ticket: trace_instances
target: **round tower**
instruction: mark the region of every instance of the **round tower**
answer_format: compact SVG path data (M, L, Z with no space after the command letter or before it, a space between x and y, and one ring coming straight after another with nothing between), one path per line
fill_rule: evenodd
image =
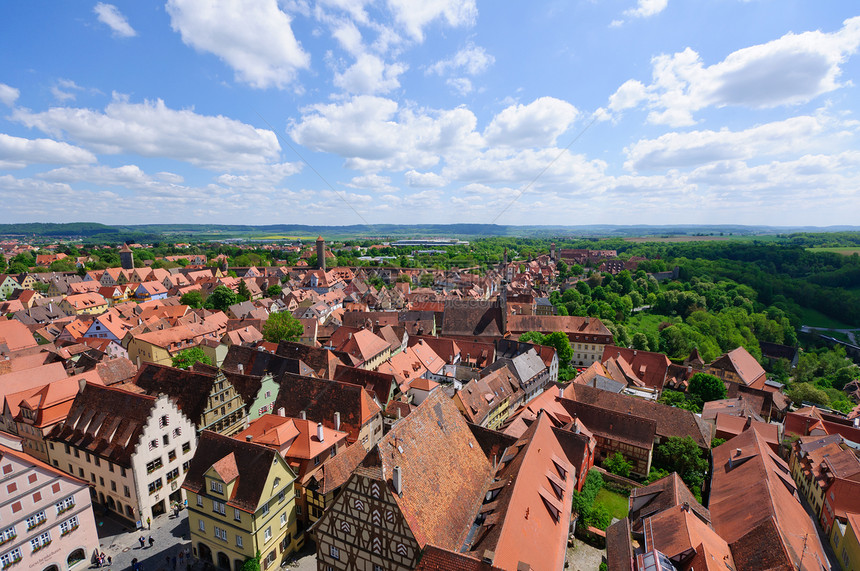
M322 236L319 236L316 241L317 263L318 268L326 272L325 242Z

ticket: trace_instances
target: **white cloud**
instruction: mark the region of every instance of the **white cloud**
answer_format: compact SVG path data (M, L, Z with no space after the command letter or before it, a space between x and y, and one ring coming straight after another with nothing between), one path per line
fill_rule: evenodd
M790 33L770 42L741 49L730 54L721 62L705 67L698 53L689 48L672 55L661 55L652 59L653 76L652 83L646 87L633 80L625 82L610 99L610 108L617 111L643 102L650 111L648 118L650 123L686 126L694 124L693 113L706 107L740 106L752 108L767 108L805 103L820 95L840 88L841 64L860 47L860 16L845 21L841 29L833 33L815 31L798 34Z
M423 29L430 23L438 19L443 19L450 27L473 26L477 17L477 8L474 0L387 0L387 3L395 18L412 38L420 42L424 40Z
M333 37L338 41L342 48L351 54L358 55L363 52L362 39L362 34L356 25L351 21L341 21L336 24L332 33Z
M408 170L404 175L408 186L415 188L440 188L448 185L449 181L444 177L438 174L431 172L421 173L414 170Z
M25 109L16 109L11 117L31 128L36 128L53 136L65 135L79 144L97 152L109 154L132 153L148 157L160 157L188 162L201 167L222 170L255 168L277 158L280 152L280 146L273 132L221 116L206 116L197 114L190 110L176 110L168 108L162 100L134 104L121 99L116 99L102 112L80 108L55 107L43 112L35 113Z
M624 15L630 17L634 17L645 18L653 16L663 11L667 6L668 0L638 0L636 8L625 10Z
M739 131L722 130L718 131L709 130L667 133L655 139L643 139L625 149L626 157L625 168L634 171L692 167L719 161L749 159L768 156L789 156L832 145L836 140L846 141L859 131L857 125L836 123L826 116L800 116Z
M397 188L391 185L391 178L387 176L382 176L378 174L367 174L352 178L350 182L346 185L353 188L374 190L376 192L393 192L398 190Z
M198 50L215 54L233 68L239 81L245 82L256 88L285 87L293 81L298 70L309 68L310 58L295 37L291 27L291 18L278 7L277 0L168 0L167 7L173 30L180 33L184 43Z
M365 53L358 56L356 62L342 73L335 73L334 84L350 93L359 94L366 94L387 93L401 86L397 77L407 70L407 65L399 63L387 64L375 55Z
M12 107L18 98L20 94L19 90L8 85L0 83L0 101L7 106Z
M348 100L332 104L318 104L302 109L302 118L291 123L288 131L294 140L316 151L335 153L345 158L347 168L368 171L417 169L425 170L437 164L442 153L463 153L482 145L481 136L474 131L477 119L470 110L460 107L450 110L437 110L417 109L407 106L401 109L396 101L375 96L357 96Z
M468 78L462 77L456 78L450 78L446 80L446 84L462 95L466 95L470 93L473 89L472 83Z
M51 139L29 139L16 137L0 133L0 168L10 169L15 168L22 168L34 164L72 164L89 163L97 161L95 155L84 149L63 142L59 142Z
M268 188L273 187L279 183L284 179L301 171L301 163L279 163L281 164L266 165L255 168L253 172L240 175L228 174L230 173L220 175L215 179L218 183L228 187L239 188Z
M441 60L428 67L427 73L433 73L439 75L444 75L448 73L465 73L469 75L475 75L481 73L490 67L495 62L495 58L491 55L482 47L471 44L458 51L455 55L448 59Z
M550 145L554 144L557 137L569 128L578 115L577 109L567 102L551 97L542 97L527 105L516 105L508 107L494 117L483 134L489 143L495 145L505 145L513 147L528 147Z
M64 167L37 174L35 178L56 182L69 183L84 182L89 184L101 186L119 186L129 188L141 188L156 182L153 178L146 174L136 165L125 165L118 167L112 167L101 165L90 165L86 166Z
M105 24L112 29L114 35L121 37L132 37L137 35L136 31L130 26L125 17L114 5L100 2L95 5L93 10L99 21Z

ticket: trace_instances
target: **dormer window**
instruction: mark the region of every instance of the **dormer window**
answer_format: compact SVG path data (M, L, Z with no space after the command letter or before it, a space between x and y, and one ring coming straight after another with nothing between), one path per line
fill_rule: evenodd
M215 481L214 480L210 482L210 489L211 491L219 494L223 494L223 485L221 482Z

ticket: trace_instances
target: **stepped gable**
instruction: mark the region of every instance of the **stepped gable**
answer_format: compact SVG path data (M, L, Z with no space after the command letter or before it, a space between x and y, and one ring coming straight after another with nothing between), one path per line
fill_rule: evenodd
M122 466L130 467L131 455L135 452L138 442L151 413L156 397L98 385L86 384L83 390L78 393L63 424L54 428L50 435L51 440L65 442Z
M221 369L217 367L198 362L191 368L196 372L214 375L217 376L220 372L228 382L232 385L247 407L253 403L258 393L262 386L261 377L254 375L247 375Z
M370 392L380 404L387 404L393 388L397 385L394 375L377 371L373 371L342 365L338 365L335 370L334 380L351 384L362 386Z
M182 488L198 494L207 492L205 474L210 468L214 468L225 481L236 481L231 496L226 503L241 510L251 513L255 512L264 494L268 492L265 487L269 472L267 468L272 466L277 460L277 451L269 447L224 436L205 429L200 436L195 454L187 473Z
M322 422L324 427L334 428L334 413L340 413L341 430L348 432L350 442L355 442L363 424L382 411L366 389L358 385L285 373L279 381L280 388L273 407L275 411L283 407L287 417L300 418L301 412L305 412L309 421Z
M492 474L492 466L475 440L465 420L449 398L440 391L435 391L409 415L396 424L370 452L356 473L387 482L390 490L394 490L392 479L395 467L400 467L402 494L391 493L417 542L421 548L429 543L447 549L458 550L463 546Z
M217 376L215 371L185 370L157 364L144 363L132 383L152 395L163 393L175 401L179 410L196 425L200 422L207 407L208 399Z
M630 497L630 510L629 519L631 523L632 530L637 533L642 532L643 522L645 518L676 506L688 505L705 523L711 523L710 511L699 503L681 479L677 473L673 473L644 487L631 490Z
M445 302L445 309L443 314L442 331L442 336L483 337L502 337L505 332L502 310L498 302L494 301L484 301L470 300L466 301L450 300Z
M675 436L681 437L688 436L692 437L699 447L709 451L713 430L710 425L689 411L648 401L634 397L610 392L583 385L571 383L564 390L565 397L583 403L625 414L630 414L653 420L657 423L656 428L656 435L663 439Z

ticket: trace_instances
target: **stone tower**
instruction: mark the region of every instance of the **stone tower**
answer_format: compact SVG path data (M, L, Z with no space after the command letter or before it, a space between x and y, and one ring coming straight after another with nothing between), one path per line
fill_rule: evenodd
M125 243L121 249L120 248L119 255L122 268L128 270L133 270L134 268L133 252Z
M318 268L326 272L325 242L321 235L316 239L317 264Z

